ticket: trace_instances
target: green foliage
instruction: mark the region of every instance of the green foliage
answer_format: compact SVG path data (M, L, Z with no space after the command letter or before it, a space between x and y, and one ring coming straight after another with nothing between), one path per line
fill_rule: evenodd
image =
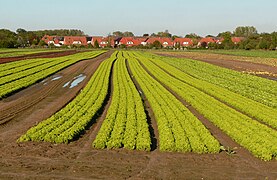
M237 27L234 32L234 35L238 37L248 37L254 35L256 35L258 33L256 28L252 26L239 26L241 27Z
M93 143L93 147L100 149L108 148L110 149L123 147L131 150L133 149L150 151L151 140L145 113L141 98L134 85L128 73L126 66L125 60L121 51L117 56L118 58L114 65L113 82L113 88L112 101L105 119L97 136Z
M162 48L162 45L160 41L157 40L155 41L151 44L150 43L150 48L154 48L158 49Z
M226 32L226 33L221 34L221 37L225 38L224 39L222 43L222 44L225 50L226 49L231 49L235 46L234 45L231 38L231 33L230 32Z
M173 76L191 86L221 101L235 108L251 117L259 120L265 123L274 128L277 128L277 108L269 107L265 105L250 99L231 91L208 82L201 80L181 71L181 70L175 68L170 66L166 63L162 61L157 58L155 61L158 65L165 70L169 71ZM206 75L211 79L214 77ZM151 65L147 64L147 68ZM274 91L271 92L274 94ZM275 85L277 86L276 82Z
M109 78L113 62L115 59L115 52L111 57L103 62L94 74L88 83L78 96L65 107L53 115L49 118L41 122L37 125L31 128L23 135L18 139L19 142L32 141L44 141L56 143L68 143L78 137L84 131L87 126L97 114L98 110L102 107L104 101L108 93L109 82ZM99 52L95 52L94 55L99 54Z
M277 86L276 82L262 78L234 71L224 68L219 67L209 64L189 59L165 58L158 56L158 58L163 60L175 67L178 68L188 74L197 78L208 82L222 87L241 95L251 99L268 106L275 108L277 108L277 91L276 93ZM254 53L251 51L235 51L234 53L243 54L248 53ZM254 55L258 55L260 53L265 54L265 52L255 51ZM228 50L228 53L232 53L233 52ZM223 52L227 52L225 51L220 51Z
M86 59L95 57L104 51L97 52L86 52L62 57L46 59L45 58L41 59L32 59L23 61L19 61L3 64L0 65L0 85L1 89L0 90L0 99L1 99L18 90L27 87L48 76L66 67L84 59Z
M200 36L194 33L190 33L190 34L185 35L185 38L200 39L201 37Z
M113 36L118 37L134 37L134 34L133 33L128 31L124 32L118 31L116 31L112 33Z
M159 134L159 146L161 151L167 151L190 152L190 151L198 153L214 153L219 152L219 143L210 133L200 121L179 101L167 90L158 82L149 75L140 64L139 62L143 63L146 68L149 64L146 63L148 62L143 56L133 53L128 53L127 59L131 70L135 78L138 82L151 106L155 116L157 122Z
M203 75L206 81L215 80L215 78L210 74L215 74L220 75L220 68L216 67L217 71L213 69L209 70L210 66L204 63L196 63L200 66L189 66L190 60L182 60L176 61L176 59L167 58L163 58L163 64L160 59L161 57L154 58L149 55L144 62L151 73L159 80L174 91L186 101L191 104L194 108L227 134L235 141L246 148L255 156L264 160L270 160L276 158L277 152L277 147L273 145L277 144L277 132L274 130L260 123L257 119L266 123L275 128L276 128L276 122L277 113L276 109L268 107L251 100L235 94L211 84L197 80L198 74L192 73L193 77L188 75L196 68L201 69L201 73L208 71L208 73L204 73ZM232 72L229 71L230 75L226 74L224 76L230 86L230 80L232 80ZM244 90L248 88L244 80L241 86L236 83L236 88L244 89ZM267 87L261 87L268 89L268 93L276 93L275 88L272 89L272 85ZM175 68L164 62L167 62L178 68ZM251 84L255 84L255 81L251 81ZM179 68L183 70L183 72L179 70Z
M83 31L76 29L55 29L53 30L46 30L30 31L32 32L37 35L37 36L41 38L45 35L48 34L46 35L55 36L83 36L85 35Z
M153 37L166 37L171 38L172 36L171 32L170 34L168 30L163 31L165 32L158 32L157 34L153 33L150 35Z
M250 57L267 58L277 58L277 51L270 51L254 50L249 51L241 50L216 50L212 51L214 50L209 50L208 53L222 54L238 56ZM206 50L205 52L207 52Z
M94 46L92 47L96 48L99 48L99 42L97 40L94 42Z
M43 49L33 49L29 48L31 49L8 49L6 52L0 53L0 58L13 57L28 55L33 54L47 52L57 52L61 50L57 50Z
M41 40L40 40L38 44L41 48L42 47L47 46L47 43L45 41Z
M0 29L0 48L14 48L16 44L16 35L15 33L10 31L6 29Z

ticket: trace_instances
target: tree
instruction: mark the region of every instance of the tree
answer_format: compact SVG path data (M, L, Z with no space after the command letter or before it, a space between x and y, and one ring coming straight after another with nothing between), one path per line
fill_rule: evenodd
M17 34L23 34L28 32L24 29L20 28L19 27L16 31Z
M41 40L40 40L38 44L38 46L43 47L47 45L47 43L45 41Z
M272 42L270 48L270 49L275 50L277 49L277 32L273 32L272 34L271 32Z
M176 40L175 39L180 37L181 36L173 35L172 38L172 40Z
M226 32L222 32L217 35L217 37L221 37L224 38L224 35L225 37L227 33L229 36L233 36L233 34L229 31L224 31Z
M153 37L166 37L171 38L172 36L171 32L170 34L168 30L163 31L165 32L158 32L157 34L153 33L150 35Z
M207 42L203 41L205 42L201 42L200 46L203 48L207 48L208 45Z
M257 48L260 49L269 49L271 44L270 42L265 40L266 39L261 38L260 40Z
M94 48L99 48L99 44L97 40L94 42Z
M122 44L121 43L120 48L125 49L128 47L124 44Z
M25 29L19 28L16 30L17 34L17 38L18 36L17 42L18 46L22 47L26 47L28 45L28 41L27 32Z
M185 35L185 38L200 39L201 37L200 36L194 33L190 33L190 34Z
M258 34L257 29L253 26L239 26L241 27L237 27L234 32L234 35L238 37L249 37L249 36Z
M126 37L134 37L134 34L131 32L127 31L123 33L123 36Z
M123 37L123 32L119 31L116 31L112 33L113 36L118 37Z
M231 33L229 32L223 32L222 34L221 32L221 37L225 40L222 41L222 45L224 48L225 49L230 49L234 47L234 43L232 41L231 37Z
M35 39L32 41L32 45L38 45L38 41L39 40Z
M118 37L132 37L135 35L131 32L127 31L123 32L119 31L116 31L112 33L113 36Z
M157 40L153 42L150 46L151 48L155 48L158 49L162 48L162 45L160 41Z
M0 29L0 48L13 48L16 46L16 42L17 36L16 38L16 33L13 32L9 30L5 29Z
M171 38L172 36L171 32L170 34L168 30L163 31L165 32L158 32L157 36L160 37L166 37Z

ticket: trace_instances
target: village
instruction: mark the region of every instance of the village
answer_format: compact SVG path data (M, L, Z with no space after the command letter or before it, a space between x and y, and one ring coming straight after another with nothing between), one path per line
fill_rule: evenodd
M225 38L219 37L206 37L198 39L192 38L182 38L178 37L173 39L168 37L153 37L149 36L145 37L117 37L109 36L105 37L97 36L52 36L46 35L41 39L49 46L51 45L56 47L67 46L73 46L71 45L80 46L92 46L98 48L105 48L109 47L113 48L122 47L136 47L140 48L147 47L156 43L163 48L197 48L202 47L207 48L209 44L216 44L221 45ZM242 41L245 38L241 37L232 37L231 40L235 45Z

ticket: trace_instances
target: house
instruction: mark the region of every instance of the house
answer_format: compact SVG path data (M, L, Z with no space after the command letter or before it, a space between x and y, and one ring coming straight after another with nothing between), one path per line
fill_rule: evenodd
M139 41L141 45L145 46L147 43L146 41L148 40L148 37L138 37L136 38L138 42Z
M182 47L186 47L193 46L193 42L191 38L175 38L173 42L174 43L174 47L178 46Z
M48 45L52 44L57 47L59 47L63 45L86 45L90 38L89 37L81 36L63 36L65 37L59 36L52 36L46 35L41 39L47 43Z
M45 43L49 45L52 44L57 47L59 47L64 44L64 37L53 36L45 35L42 39Z
M140 45L140 42L134 38L132 37L122 37L121 40L120 40L118 45L120 46L121 45L125 45L127 47L131 47Z
M99 47L103 48L106 47L110 46L113 47L115 46L114 38L112 37L105 37L96 36L92 37L91 43L94 47L95 42L97 41L99 45Z
M119 44L119 46L124 44L127 47L131 47L135 46L144 45L146 40L147 40L147 38L139 37L122 37L120 40L118 46Z
M65 36L64 39L64 45L87 45L87 38L84 36Z
M209 45L207 44L213 43L220 42L218 41L213 37L206 37L201 39L199 40L201 41L199 41L197 46L200 47L206 47Z
M152 44L156 41L159 41L162 45L164 47L173 47L173 42L171 38L163 37L151 37L147 39L146 42L147 45Z

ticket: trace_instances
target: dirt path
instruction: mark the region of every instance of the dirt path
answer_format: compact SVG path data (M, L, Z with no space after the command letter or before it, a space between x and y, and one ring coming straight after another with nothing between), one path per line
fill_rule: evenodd
M270 79L275 80L277 80L277 67L261 64L250 62L236 60L232 59L236 57L225 55L210 54L200 53L181 53L183 54L165 53L159 52L158 55L171 57L184 58L188 58L198 60L205 62L222 67L227 68L238 71L252 74Z
M43 58L49 58L65 56L75 54L79 52L80 51L74 50L66 50L68 51L51 52L46 52L31 54L22 56L10 57L0 58L0 64L6 63L14 61L24 60L26 59Z
M223 152L216 154L172 153L163 153L156 149L150 152L129 151L124 149L114 150L95 150L90 147L96 133L101 124L101 117L97 121L85 134L76 141L69 144L54 144L42 142L38 142L16 143L17 138L25 132L30 127L51 115L58 110L74 97L87 82L94 71L96 64L94 59L78 63L57 73L56 75L64 75L59 79L53 82L50 76L47 81L42 82L28 88L8 98L1 102L0 107L9 106L22 98L29 99L35 99L37 92L47 91L43 84L47 82L55 89L43 98L14 116L10 121L0 128L0 179L245 179L243 178L252 179L277 179L277 161L264 162L251 156L251 161L239 153L234 155L230 156ZM67 89L62 87L68 81L80 74L83 73L87 75L86 79L77 86L71 89ZM108 53L98 57L103 59L109 56ZM27 104L30 101L26 101L22 106ZM107 109L107 105L104 112L104 114Z

